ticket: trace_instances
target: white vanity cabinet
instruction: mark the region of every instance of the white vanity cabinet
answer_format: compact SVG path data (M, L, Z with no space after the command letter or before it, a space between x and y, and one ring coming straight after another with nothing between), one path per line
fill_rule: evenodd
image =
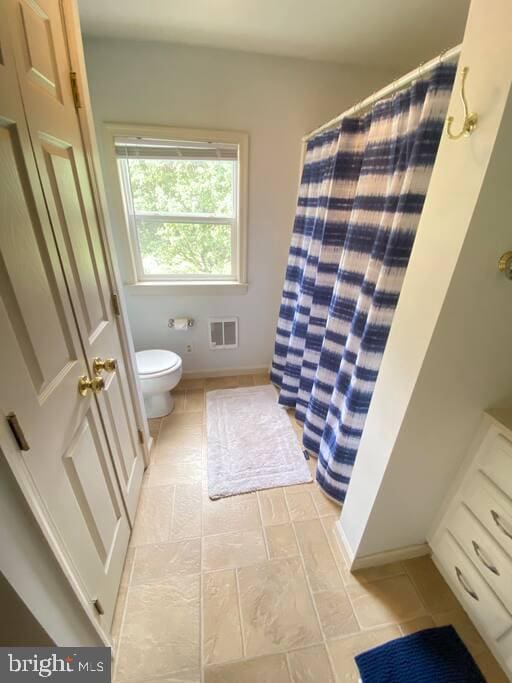
M509 676L512 677L512 408L511 404L487 413L466 461L443 508L444 513L432 531L429 540L435 563L461 602L483 637Z

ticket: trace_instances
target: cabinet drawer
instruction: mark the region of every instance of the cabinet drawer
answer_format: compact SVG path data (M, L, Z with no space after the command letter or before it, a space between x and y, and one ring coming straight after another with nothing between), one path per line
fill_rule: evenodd
M491 585L508 610L512 612L512 560L478 521L464 504L460 504L449 519L447 523L448 530L450 531L487 582Z
M479 464L479 469L485 473L511 500L512 498L512 444L503 434L497 433L490 443L489 443L481 457Z
M476 472L464 488L463 495L463 500L472 512L506 552L512 557L512 503L502 491L480 472Z
M512 617L480 574L475 568L467 556L450 533L445 531L437 544L433 549L435 557L438 561L457 596L468 612L492 640L496 641L512 627Z

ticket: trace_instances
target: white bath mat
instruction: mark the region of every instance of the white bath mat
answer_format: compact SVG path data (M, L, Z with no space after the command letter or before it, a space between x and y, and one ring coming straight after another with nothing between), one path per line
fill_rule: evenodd
M206 395L207 425L208 487L209 497L213 499L264 489L308 482L312 480L303 452L285 410L278 405L276 391L272 385L210 391Z

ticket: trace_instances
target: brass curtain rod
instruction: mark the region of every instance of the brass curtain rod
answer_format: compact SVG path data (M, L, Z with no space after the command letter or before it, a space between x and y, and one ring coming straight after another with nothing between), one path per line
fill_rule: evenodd
M419 77L430 71L443 61L449 61L460 55L462 45L459 45L441 53L437 56L384 87L324 124L309 133L302 138L303 143L305 143L320 133L333 128L345 118L361 112L369 108L382 99L406 87Z

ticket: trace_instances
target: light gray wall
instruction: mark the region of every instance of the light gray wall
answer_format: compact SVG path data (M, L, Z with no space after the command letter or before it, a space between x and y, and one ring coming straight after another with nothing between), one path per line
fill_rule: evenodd
M268 366L271 360L275 328L295 207L299 168L301 137L309 130L329 119L391 80L396 74L331 64L161 43L132 42L101 39L85 39L86 63L111 216L118 249L122 226L113 206L112 193L118 192L117 180L110 164L106 163L102 122L142 123L174 126L248 131L250 137L249 170L248 272L249 290L246 295L214 296L144 296L127 293L129 317L136 348L171 348L183 356L185 371L246 368ZM240 346L237 350L210 351L207 338L207 316L238 316L240 320ZM167 326L167 318L188 315L196 319L196 328L186 333L171 332ZM193 353L185 353L186 344L192 344ZM125 264L120 262L121 271L126 274Z
M0 621L0 646L24 646L28 647L43 646L53 646L53 642L4 576L0 572L0 603L2 607L2 617Z

